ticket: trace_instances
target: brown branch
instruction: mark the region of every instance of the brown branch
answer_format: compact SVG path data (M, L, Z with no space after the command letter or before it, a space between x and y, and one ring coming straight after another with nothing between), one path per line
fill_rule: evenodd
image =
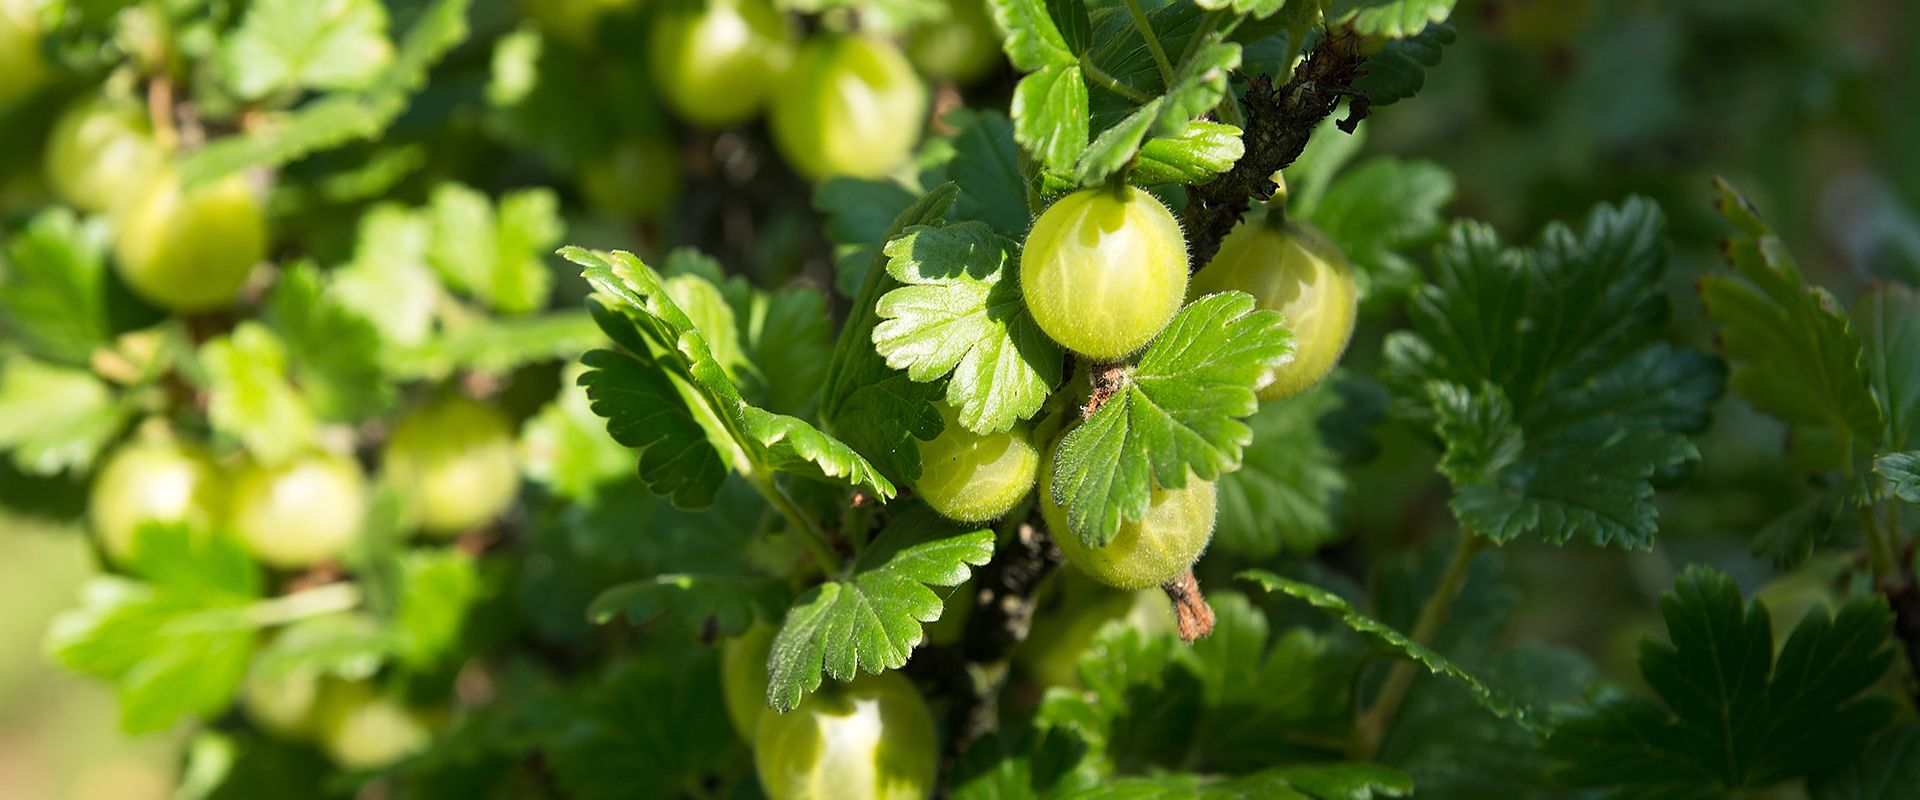
M1215 623L1215 615L1200 589L1191 567L1161 587L1172 602L1175 611L1178 634L1182 640L1189 643L1209 635L1212 631Z
M976 604L963 639L964 652L970 662L986 663L1000 660L1026 638L1034 609L1033 594L1039 583L1056 569L1063 557L1036 512L1031 519L1020 524L1015 535L998 549L992 561L975 573Z
M1196 272L1217 253L1221 242L1248 209L1252 198L1269 199L1277 188L1270 176L1293 162L1303 150L1315 127L1330 113L1341 96L1354 97L1349 117L1339 124L1348 133L1369 112L1366 94L1352 89L1353 83L1366 74L1360 36L1348 33L1324 39L1296 69L1292 81L1274 92L1270 75L1253 75L1245 99L1246 123L1243 133L1244 154L1232 169L1208 183L1188 187L1188 204L1181 217L1189 246L1190 272Z

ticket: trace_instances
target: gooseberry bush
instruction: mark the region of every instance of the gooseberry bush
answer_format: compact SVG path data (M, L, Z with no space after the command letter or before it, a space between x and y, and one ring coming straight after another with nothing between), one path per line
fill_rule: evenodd
M1673 344L1666 213L1650 199L1624 195L1516 246L1475 220L1447 220L1454 176L1433 162L1357 154L1368 120L1418 92L1456 36L1450 0L307 0L0 0L0 205L7 231L0 281L0 497L10 510L84 528L102 569L45 636L49 659L114 686L127 732L183 731L180 798L1057 798L1920 797L1920 728L1913 722L1920 600L1902 504L1920 504L1920 294L1900 282L1875 283L1848 304L1805 279L1776 233L1729 183L1716 185L1728 265L1698 286L1719 352ZM1813 490L1753 543L1783 575L1817 555L1840 567L1803 596L1748 596L1728 573L1695 564L1673 579L1634 664L1607 680L1585 653L1502 636L1515 602L1505 551L1533 542L1625 557L1660 540L1659 492L1690 492L1713 409L1727 389L1792 430ZM1388 441L1446 481L1395 552L1362 552L1346 542L1355 506L1401 502L1355 490Z

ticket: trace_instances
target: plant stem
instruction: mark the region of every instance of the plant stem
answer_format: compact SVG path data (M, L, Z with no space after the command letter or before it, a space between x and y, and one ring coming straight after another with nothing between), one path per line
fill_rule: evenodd
M809 550L825 572L830 575L837 574L842 568L841 562L828 543L824 534L810 516L798 507L770 475L756 471L755 476L756 489L782 514L790 526L801 534Z
M1189 39L1180 59L1180 63L1184 64L1191 59L1201 44L1217 27L1221 18L1225 14L1224 10L1208 11L1202 18L1195 32Z
M1409 638L1423 646L1430 645L1449 616L1453 605L1466 581L1470 566L1487 540L1470 530L1464 530L1439 584L1423 605ZM1395 664L1374 704L1356 723L1357 744L1363 749L1360 755L1363 760L1371 760L1376 756L1394 717L1416 676L1416 663L1410 660L1401 660Z
M1876 506L1865 505L1855 508L1856 519L1867 540L1870 554L1877 579L1884 580L1899 579L1903 574L1893 550L1887 531L1881 526L1879 516L1873 512Z
M1084 74L1098 85L1135 103L1144 105L1153 98L1120 82L1093 63L1086 55L1081 56L1081 66Z
M1136 28L1141 34L1150 52L1153 56L1162 78L1164 86L1170 88L1173 82L1173 68L1157 36L1154 32L1138 0L1126 0L1126 5Z

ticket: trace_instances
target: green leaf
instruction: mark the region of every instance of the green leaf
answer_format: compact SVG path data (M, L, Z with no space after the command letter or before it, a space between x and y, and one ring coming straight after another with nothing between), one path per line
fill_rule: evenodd
M1407 695L1378 754L1378 761L1405 770L1419 788L1419 797L1437 800L1523 800L1539 797L1542 787L1552 785L1548 775L1558 762L1542 753L1540 736L1490 716L1459 683L1430 675L1418 678ZM1524 642L1479 660L1473 669L1490 684L1500 686L1538 709L1581 700L1586 685L1597 678L1596 667L1577 652Z
M1415 95L1423 88L1426 70L1437 66L1442 58L1444 46L1452 44L1457 38L1456 27L1444 21L1427 24L1417 35L1388 41L1379 51L1369 56L1365 64L1366 74L1354 83L1355 90L1367 92L1373 108L1378 109Z
M466 15L472 0L439 0L421 14L402 40L395 58L365 92L336 92L314 99L292 112L263 115L263 122L244 133L218 138L180 163L184 189L206 185L235 172L251 168L285 165L312 153L356 141L377 138L407 108L412 94L425 85L428 69L468 35Z
M137 531L133 554L124 565L139 581L117 576L95 576L84 586L81 606L54 619L46 640L47 653L65 667L114 682L119 689L122 727L132 734L167 729L184 713L210 719L225 711L245 674L257 634L252 626L232 623L229 614L259 599L264 584L260 572L238 540L224 534L151 524Z
M346 680L365 680L376 673L392 649L393 640L388 630L369 614L358 612L345 612L312 617L288 625L260 650L253 662L253 669L266 676L277 677L293 674L330 674Z
M1014 138L1050 171L1063 174L1073 173L1076 162L1088 148L1089 125L1086 82L1078 62L1048 65L1023 77L1016 86L1010 110L1014 125Z
M765 385L760 387L761 405L773 412L808 418L816 410L832 351L832 318L827 309L827 300L817 288L796 286L777 292L747 291L743 299L751 306L742 314L736 300L736 312L752 361L757 364ZM733 281L745 290L745 280L736 277Z
M1048 66L1077 64L1077 58L1054 23L1045 0L988 0L999 29L1006 35L1003 49L1015 68L1030 72L1040 70Z
M1073 169L1074 179L1083 187L1093 186L1133 161L1146 137L1183 138L1191 121L1215 107L1227 93L1228 75L1240 66L1241 48L1237 43L1216 41L1203 43L1190 58L1177 66L1172 81L1163 94L1154 98L1102 133L1080 155Z
M947 177L960 189L954 211L960 219L986 222L999 234L1016 240L1023 239L1033 217L1028 206L1026 182L1020 172L1018 148L1014 138L1012 121L999 111L987 110L975 116L971 123L954 137L954 156L947 166Z
M562 372L562 385L558 396L523 424L519 444L523 470L529 479L578 504L592 506L598 503L600 486L632 474L636 466L633 454L606 434L606 426L592 410L589 395L578 383L585 369L571 366Z
M1218 512L1214 542L1218 547L1256 559L1266 559L1282 551L1309 554L1338 537L1332 508L1336 495L1347 488L1347 480L1339 468L1337 454L1323 442L1318 420L1340 406L1342 400L1325 380L1301 394L1288 399L1261 403L1258 412L1244 420L1252 433L1239 470L1221 476L1217 482Z
M398 602L393 621L394 637L393 649L403 662L417 669L427 670L441 666L454 655L470 607L479 596L483 587L473 558L455 548L412 549L400 558Z
M683 796L682 788L704 775L735 762L738 746L721 697L720 674L713 648L697 647L661 655L655 648L648 657L622 662L573 704L564 717L570 724L554 727L541 744L560 786L581 800L652 800Z
M1686 434L1706 427L1709 406L1722 390L1723 366L1695 350L1676 351L1657 340L1669 314L1661 280L1665 265L1664 220L1654 204L1635 197L1619 208L1601 205L1590 214L1583 235L1552 224L1530 250L1506 250L1489 226L1462 222L1435 252L1435 279L1417 294L1410 310L1414 329L1389 335L1383 376L1399 397L1394 410L1403 417L1434 424L1448 451L1441 468L1456 485L1453 509L1464 525L1501 542L1531 531L1556 544L1577 537L1599 544L1647 547L1656 531L1652 481L1698 457Z
M1731 386L1762 411L1790 423L1823 426L1871 444L1884 434L1882 413L1874 397L1862 344L1839 302L1823 288L1807 285L1786 247L1727 182L1716 181L1721 194L1719 209L1744 232L1725 241L1722 249L1739 278L1712 274L1700 278L1699 290L1709 316L1722 324L1719 341L1735 364Z
M1288 0L1195 0L1196 5L1204 9L1211 10L1228 9L1239 15L1250 15L1256 18L1264 19L1275 13L1285 5Z
M912 650L923 640L923 625L940 619L944 599L926 586L957 586L971 576L971 567L984 565L992 558L994 538L992 530L969 530L938 515L922 503L913 503L882 530L860 555L848 576L818 585L796 599L774 641L770 662L769 705L783 714L795 708L804 694L819 688L823 673L837 680L850 681L863 669L873 674L905 665Z
M958 410L961 423L976 433L1000 432L1034 415L1061 379L1063 352L1037 327L1019 289L1017 246L978 221L949 226L912 228L885 245L888 274L905 285L882 296L875 311L884 320L873 329L873 343L890 367L905 370L914 381L931 382L948 376L946 402Z
M1098 785L1102 777L1094 759L1087 758L1087 744L1071 731L1030 727L1019 731L1017 739L1008 741L1016 732L1004 727L978 739L957 758L949 779L954 800L1035 800L1058 797L1078 789Z
M824 230L829 239L839 244L858 244L879 245L885 241L890 223L920 198L897 181L878 179L862 179L840 176L823 181L815 190L812 201L814 208L828 217Z
M53 207L33 218L23 231L10 239L6 253L9 259L0 262L0 323L21 338L32 354L48 360L78 366L86 364L95 349L110 342L111 332L105 304L106 254L110 241L108 220L98 217L83 221L64 207Z
M657 492L673 492L681 508L696 508L710 502L728 463L745 472L765 468L867 489L879 498L892 498L894 486L853 449L798 419L748 405L713 354L705 337L649 268L627 253L615 252L609 258L570 246L562 254L585 268L584 275L606 299L589 302L599 325L624 351L590 353L587 363L597 369L581 378L593 396L594 413L609 418L609 429L623 444L648 448L641 460L642 478ZM703 447L696 436L703 433L709 443ZM648 429L666 423L667 429Z
M1242 571L1237 577L1258 582L1268 590L1281 592L1328 612L1352 629L1380 645L1388 648L1426 668L1432 674L1449 676L1464 685L1480 705L1500 718L1508 720L1531 732L1544 734L1552 729L1545 714L1497 689L1466 672L1445 657L1413 641L1393 628L1366 616L1346 600L1321 588L1285 578L1263 570Z
M16 355L0 364L0 449L12 450L12 463L27 475L51 476L70 469L81 474L89 469L102 449L116 438L133 410L117 398L113 390L89 371L45 364L23 355Z
M287 381L287 348L271 330L259 322L246 321L235 327L232 334L211 340L201 347L199 360L209 380L208 419L215 431L238 440L256 460L265 465L281 464L311 446L317 423L303 396Z
M1881 440L1883 450L1920 448L1920 292L1901 284L1881 283L1870 286L1855 299L1849 313L1862 341L1864 365L1886 422L1886 431Z
M388 345L413 348L425 342L432 330L436 304L443 293L439 279L426 259L431 240L431 229L424 216L393 203L380 203L372 207L360 218L353 262L333 272L326 291L344 307L371 322Z
M1252 440L1252 430L1240 420L1259 409L1253 389L1265 371L1291 360L1295 339L1277 312L1255 309L1253 299L1242 292L1204 296L1179 312L1120 383L1117 392L1089 420L1066 434L1058 448L1053 483L1047 490L1068 509L1069 527L1091 546L1103 546L1126 521L1139 520L1147 512L1153 487L1172 489L1186 486L1190 475L1210 482L1240 467L1242 451Z
M1431 161L1401 161L1387 155L1367 160L1332 183L1307 218L1330 235L1357 268L1355 277L1362 298L1376 302L1401 298L1422 282L1419 268L1399 253L1430 241L1438 235L1443 223L1440 211L1455 195L1455 183L1451 172Z
M940 387L913 381L906 372L890 367L872 345L874 329L881 322L876 308L881 297L901 284L885 270L885 255L876 249L848 319L840 331L824 383L820 415L826 427L866 457L889 479L909 483L919 478L921 467L915 438L930 440L941 431L942 421L931 403L941 397ZM958 190L952 183L934 189L896 217L881 241L891 240L911 227L930 224L950 210Z
M286 268L267 299L266 318L282 339L290 357L291 374L319 417L332 421L354 423L391 409L395 401L394 388L383 378L379 361L381 336L371 323L326 293L325 278L313 264L301 263Z
M601 592L587 608L587 617L597 624L604 624L623 613L631 624L641 625L669 611L688 632L704 633L710 624L723 636L739 636L757 622L774 623L779 621L792 599L791 589L781 580L760 575L738 574L663 574L617 585Z
M1893 484L1891 490L1895 496L1910 503L1920 504L1920 450L1883 456L1876 461L1875 471Z
M551 190L542 188L514 191L502 196L496 211L484 194L456 182L446 182L435 188L428 213L432 228L432 244L428 258L451 288L469 293L499 312L513 314L545 308L553 279L543 257L564 237L565 226L558 216L558 198Z
M1920 800L1920 723L1909 722L1889 730L1876 739L1872 746L1849 766L1813 780L1810 784L1813 800Z
M1306 627L1293 627L1270 637L1268 617L1237 591L1214 591L1208 599L1217 616L1212 634L1193 643L1186 664L1201 681L1206 717L1192 747L1208 771L1240 773L1288 762L1323 758L1333 753L1325 746L1302 743L1315 737L1334 743L1348 735L1351 724L1351 684L1362 653L1352 637L1316 633Z
M606 419L605 428L616 443L641 451L638 476L656 495L671 496L676 507L691 509L710 507L726 475L730 462L709 438L708 429L682 394L682 389L657 362L628 353L598 350L587 353L581 361L591 369L578 379L591 401L591 412Z
M1354 32L1367 36L1402 39L1417 35L1431 23L1446 22L1455 4L1455 0L1334 0L1325 15L1328 21L1349 26Z
M1373 798L1404 797L1412 795L1414 784L1404 773L1387 766L1354 762L1328 765L1307 765L1279 768L1241 777L1214 780L1191 774L1172 773L1151 777L1132 777L1113 780L1100 787L1068 795L1068 800L1369 800Z
M1868 738L1891 718L1894 704L1880 697L1856 698L1882 676L1895 656L1888 639L1894 620L1883 595L1867 595L1851 600L1831 619L1822 606L1805 615L1776 657L1768 610L1757 600L1743 608L1740 590L1731 578L1706 566L1689 566L1660 604L1672 644L1643 638L1639 658L1642 675L1666 704L1618 691L1597 693L1590 712L1565 718L1546 746L1548 752L1571 763L1558 774L1562 781L1578 787L1614 787L1630 796L1669 796L1767 786L1841 765L1866 748Z
M1128 179L1143 186L1175 183L1184 184L1202 184L1210 182L1220 173L1229 170L1244 153L1242 131L1235 126L1202 120L1191 122L1185 131L1177 135L1150 139L1141 146L1138 163Z
M238 28L223 41L222 64L230 88L243 99L257 99L286 89L353 90L368 88L392 62L395 51L386 37L387 15L385 7L376 0L258 0L247 6L247 12Z

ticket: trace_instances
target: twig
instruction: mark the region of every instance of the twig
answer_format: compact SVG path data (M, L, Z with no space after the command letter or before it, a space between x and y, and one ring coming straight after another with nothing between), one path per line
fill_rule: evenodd
M1465 583L1471 564L1487 540L1468 529L1462 535L1439 583L1423 605L1409 638L1424 647L1431 644L1450 615L1451 608ZM1415 662L1402 659L1395 664L1372 707L1356 723L1356 739L1363 752L1359 754L1366 761L1376 756L1399 706L1403 702L1416 674Z
M963 640L964 651L968 661L986 663L999 660L1026 638L1034 609L1033 594L1039 583L1056 569L1063 556L1048 533L1036 510L1029 519L1020 523L1013 537L999 548L991 562L975 573L976 603Z
M1189 643L1209 635L1212 631L1216 620L1214 613L1201 591L1192 570L1189 568L1161 587L1172 602L1176 616L1177 632L1182 640Z
M1364 94L1352 90L1352 83L1366 74L1361 68L1366 59L1358 35L1342 34L1323 40L1296 69L1291 81L1275 92L1270 75L1253 75L1245 97L1246 123L1243 129L1244 154L1232 169L1208 183L1188 187L1189 202L1181 218L1189 246L1190 271L1197 271L1217 253L1221 241L1239 220L1253 198L1267 199L1276 190L1270 176L1294 161L1304 149L1314 129L1343 96L1354 98L1350 116L1340 124L1347 131L1368 113Z

